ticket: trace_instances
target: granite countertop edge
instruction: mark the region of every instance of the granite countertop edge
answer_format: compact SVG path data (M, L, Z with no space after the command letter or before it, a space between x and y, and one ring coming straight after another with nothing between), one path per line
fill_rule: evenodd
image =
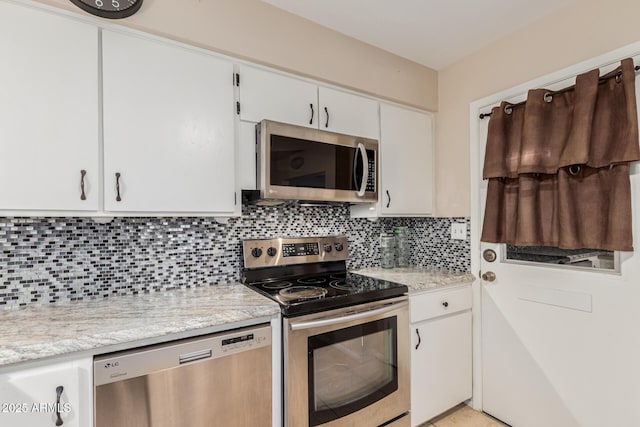
M66 302L21 308L0 310L0 321L5 332L0 336L0 370L28 362L59 357L88 356L158 343L266 322L278 315L280 311L278 304L239 283L228 283L195 288L183 288L149 294L120 296L74 302Z
M466 272L451 272L435 271L422 267L398 267L389 269L378 267L373 267L350 270L353 273L407 285L409 291L409 295L439 290L461 286L471 285L477 279L473 274Z

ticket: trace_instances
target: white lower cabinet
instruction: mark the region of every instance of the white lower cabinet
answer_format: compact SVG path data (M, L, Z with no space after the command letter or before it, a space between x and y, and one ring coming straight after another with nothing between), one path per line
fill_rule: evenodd
M472 397L472 328L471 311L472 295L470 286L450 290L436 291L410 296L411 338L411 426L417 426Z
M93 405L91 373L92 369L92 357L72 360L34 367L26 367L0 373L0 426L23 427L43 427L52 426L75 427L87 427L93 425Z

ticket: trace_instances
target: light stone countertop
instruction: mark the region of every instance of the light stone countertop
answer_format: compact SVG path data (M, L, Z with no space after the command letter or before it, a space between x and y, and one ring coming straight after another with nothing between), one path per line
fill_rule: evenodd
M389 268L374 267L350 271L353 273L359 274L406 285L409 290L409 294L435 290L448 287L472 284L476 278L472 274L468 273L454 273L431 271L422 267L411 267Z
M0 310L0 324L3 332L0 336L0 369L5 365L79 352L98 354L230 329L268 321L280 312L278 304L238 283L187 289L183 289L140 295L110 297L106 299L59 303L15 309Z

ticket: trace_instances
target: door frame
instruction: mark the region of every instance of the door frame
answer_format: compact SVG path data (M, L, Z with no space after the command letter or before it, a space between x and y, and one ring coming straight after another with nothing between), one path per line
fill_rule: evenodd
M482 307L481 303L482 283L480 278L481 258L480 238L482 222L480 207L481 160L479 157L483 151L478 142L480 135L480 123L479 114L491 112L489 106L496 104L504 100L510 100L525 95L529 89L540 87L549 87L572 78L579 74L595 69L612 65L627 57L635 57L640 56L640 42L636 42L534 79L525 82L474 101L470 103L469 113L470 135L469 133L471 201L470 199L471 272L477 276L472 286L473 292L473 389L472 408L481 411L483 407L482 392Z

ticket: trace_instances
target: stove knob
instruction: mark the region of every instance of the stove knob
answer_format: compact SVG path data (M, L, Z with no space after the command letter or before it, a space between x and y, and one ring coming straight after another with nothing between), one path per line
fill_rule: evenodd
M269 247L267 250L267 252L268 256L272 257L276 255L277 253L277 249L274 247Z
M262 254L262 249L258 248L253 248L251 251L251 255L255 258L259 258Z
M342 251L344 248L342 243L338 242L336 244L335 242L335 247L336 251Z
M324 244L323 248L326 253L330 253L332 250L332 246L329 244Z

